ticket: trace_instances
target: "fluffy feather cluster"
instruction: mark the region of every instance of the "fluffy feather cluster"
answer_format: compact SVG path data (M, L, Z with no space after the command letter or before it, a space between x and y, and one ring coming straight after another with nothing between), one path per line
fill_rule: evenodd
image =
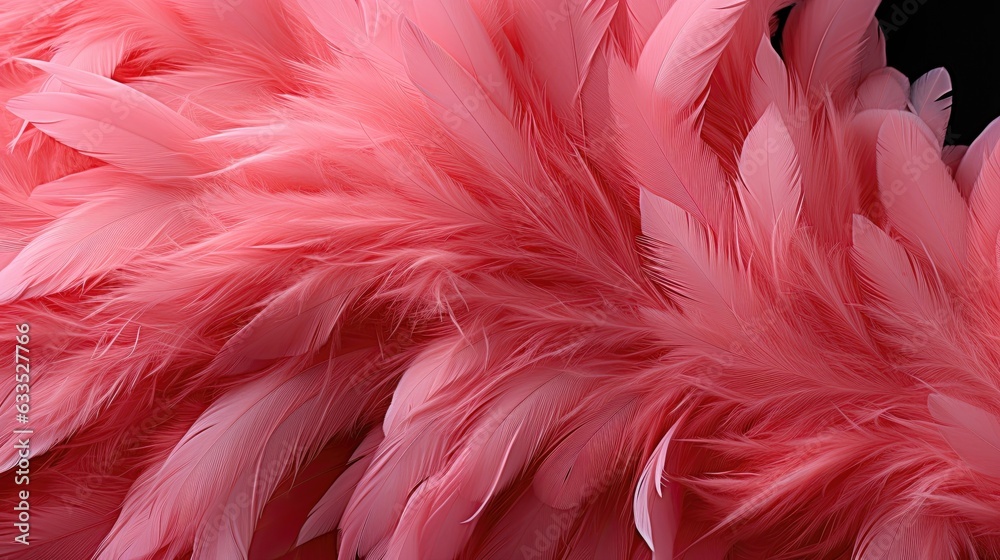
M30 324L31 545L14 544L11 506L0 511L0 556L23 559L594 559L1000 559L1000 290L997 260L1000 213L1000 125L968 147L944 146L952 89L946 71L936 70L913 83L887 65L873 0L801 0L776 38L781 0L53 0L1 0L0 7L2 138L0 165L0 330ZM1 503L16 504L15 391L7 380L0 415Z

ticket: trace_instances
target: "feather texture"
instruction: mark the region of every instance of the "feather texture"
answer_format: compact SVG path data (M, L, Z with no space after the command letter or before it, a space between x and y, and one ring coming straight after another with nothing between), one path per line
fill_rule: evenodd
M740 159L740 170L745 190L740 191L742 206L757 248L765 254L778 255L786 251L800 212L801 198L801 171L793 141L776 108L771 105L747 136Z
M942 68L913 82L886 64L886 37L868 0L125 0L0 0L0 121L0 314L16 376L3 395L0 434L1 558L133 560L297 559L456 560L992 559L1000 549L1000 351L999 347L1000 126L994 124L969 146L946 146L952 83Z
M790 13L785 33L789 63L794 70L804 90L821 94L826 91L838 94L856 85L861 76L863 48L873 21L878 2L870 0L823 0L798 4Z
M208 155L195 142L207 132L160 102L131 87L97 75L47 62L25 60L48 73L74 92L58 91L26 94L7 101L8 110L59 141L82 153L111 163L154 179L160 179L198 174L209 170Z
M952 85L948 72L942 67L929 72L920 78L913 84L910 101L914 112L929 126L942 146L944 143L951 111L951 100L950 96Z
M901 113L890 114L882 126L878 136L878 177L889 221L904 237L915 251L925 251L941 270L953 280L961 278L966 259L967 208L956 187L947 168L939 158L937 148L928 143L911 117ZM899 191L909 195L890 198L887 194Z
M929 397L928 404L932 417L939 422L942 434L962 460L977 472L996 478L1000 478L1000 420L997 415L962 401L939 394L933 394Z
M204 230L206 225L196 209L174 194L149 185L136 184L115 186L53 221L46 230L28 244L0 273L0 301L9 302L19 297L35 297L52 294L92 281L125 264L141 251L158 252L168 246L197 236L199 229Z

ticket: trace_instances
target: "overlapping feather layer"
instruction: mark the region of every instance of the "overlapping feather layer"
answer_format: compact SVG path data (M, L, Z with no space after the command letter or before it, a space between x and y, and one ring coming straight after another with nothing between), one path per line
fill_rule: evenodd
M1000 127L994 125L968 148L947 145L949 74L937 69L913 83L887 66L873 0L804 0L792 7L781 37L772 37L784 0L102 0L90 2L1 0L0 83L4 111L0 160L0 329L31 328L31 546L13 544L12 508L0 510L0 556L29 559L354 559L1000 559L1000 302L997 263L1000 210ZM14 389L4 389L0 417L3 504L15 503Z

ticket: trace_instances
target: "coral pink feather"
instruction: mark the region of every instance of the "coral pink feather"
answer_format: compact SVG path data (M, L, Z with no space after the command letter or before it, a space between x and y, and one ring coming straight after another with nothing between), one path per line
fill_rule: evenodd
M803 0L791 6L778 51L771 44L785 0L96 0L89 2L0 0L0 146L0 322L9 371L0 408L0 558L41 560L546 559L587 560L1000 559L1000 243L1000 125L995 122L969 148L946 145L953 82L944 68L911 81L888 66L874 0Z

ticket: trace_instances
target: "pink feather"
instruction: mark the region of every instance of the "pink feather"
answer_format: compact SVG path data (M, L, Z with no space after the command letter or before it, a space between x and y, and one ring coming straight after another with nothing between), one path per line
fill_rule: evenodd
M953 280L961 279L966 261L967 242L966 237L968 214L966 206L955 185L947 168L939 158L937 147L929 143L911 116L897 112L888 116L881 128L878 137L878 180L884 199L892 202L885 205L890 224L910 243L911 249L919 253L925 252L941 271ZM907 196L895 196L900 190Z
M864 46L870 32L878 2L871 0L818 0L797 5L791 12L785 33L789 63L795 72L804 91L822 94L827 91L837 94L856 85L861 77Z
M943 146L951 117L949 75L940 68L913 82L886 64L886 40L869 0L173 0L0 0L0 122L0 305L9 368L0 414L0 557L38 559L462 560L988 559L1000 550L1000 351L996 342L1000 315L1000 126L995 123L969 146Z
M523 47L543 79L551 103L562 118L571 121L578 117L574 114L578 99L598 48L606 35L612 17L617 7L617 0L587 0L580 2L564 2L553 0L528 0L522 4L515 21Z
M929 72L914 82L910 98L910 103L914 112L928 125L935 134L939 144L944 144L947 127L951 111L951 100L950 96L952 85L948 72L942 67Z
M799 216L801 205L801 173L798 158L793 141L777 109L771 105L747 136L740 159L740 168L744 189L740 191L740 198L755 245L764 254L777 255L786 252Z
M24 61L49 73L74 92L51 92L27 94L7 101L8 109L55 139L83 153L155 179L193 175L209 170L209 154L199 149L195 142L207 132L156 100L131 87L94 74L42 61Z
M942 434L957 454L969 467L982 474L1000 479L1000 418L995 414L957 399L933 393L929 398L928 404L932 417L939 423Z

